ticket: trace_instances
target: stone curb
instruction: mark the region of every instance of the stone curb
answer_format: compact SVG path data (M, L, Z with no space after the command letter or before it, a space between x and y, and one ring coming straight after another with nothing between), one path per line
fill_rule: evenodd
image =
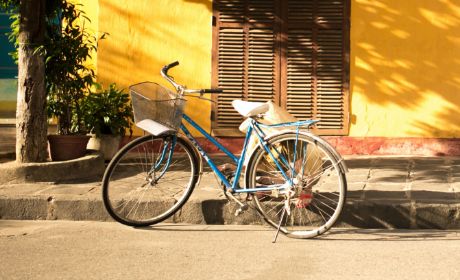
M460 229L460 158L412 158L408 157L394 158L358 158L346 160L350 171L347 175L348 184L347 201L339 222L335 227L387 228ZM100 193L100 177L104 167L103 161L100 157L95 164L87 164L87 176L96 173L100 175L88 180L71 180L69 176L80 178L82 172L78 172L79 166L69 165L65 173L51 180L49 171L40 175L45 182L55 181L55 183L38 183L0 184L0 219L77 220L111 221L103 206ZM263 224L262 220L256 212L251 209L237 217L234 215L237 205L227 201L219 190L214 187L216 183L209 170L204 171L200 188L196 189L190 200L167 222L181 222L195 224ZM0 177L6 177L5 172L9 163L0 165ZM26 173L16 174L16 178L22 178L25 182L29 178L26 171L20 171Z
M93 153L81 158L73 160L56 162L32 163L19 164L14 161L0 164L0 185L5 184L13 184L29 182L56 182L89 178L102 175L104 171L104 161L101 155L97 153Z
M404 202L392 200L378 200L372 201L348 200L339 221L334 227L381 228L416 229L460 229L460 203L455 201L431 202ZM98 221L113 221L106 212L100 199L95 199L64 196L60 197L38 196L15 198L0 196L0 219L31 220L70 220L79 221L83 220ZM234 215L237 205L224 199L217 199L201 200L191 199L171 218L166 222L177 222L195 224L264 224L255 210L251 209L238 216Z

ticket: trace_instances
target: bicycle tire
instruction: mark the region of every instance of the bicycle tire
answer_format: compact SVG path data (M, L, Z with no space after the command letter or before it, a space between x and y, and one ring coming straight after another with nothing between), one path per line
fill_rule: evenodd
M277 229L282 218L280 231L290 237L299 238L311 238L324 233L335 224L343 208L346 198L347 183L343 168L336 158L335 154L331 151L332 147L306 134L291 132L286 132L266 140L272 154L279 152L278 158L281 163L282 154L289 163L281 166L284 172L294 180L293 174L297 174L297 182L292 189L293 193L289 201L289 207L285 207L287 195L274 191L256 192L252 194L252 198L258 211L267 223ZM245 178L245 187L254 188L271 185L280 185L286 182L279 169L270 157L268 152L262 147L258 146L249 160ZM282 213L285 208L291 212L288 216ZM295 148L296 153L289 151Z
M194 189L199 176L198 169L198 160L192 146L186 141L176 135L158 136L147 135L130 142L117 153L109 164L104 174L102 190L104 206L111 217L115 220L125 225L138 227L152 225L168 219L186 203ZM170 145L175 139L175 146L173 152ZM160 155L164 155L162 161Z

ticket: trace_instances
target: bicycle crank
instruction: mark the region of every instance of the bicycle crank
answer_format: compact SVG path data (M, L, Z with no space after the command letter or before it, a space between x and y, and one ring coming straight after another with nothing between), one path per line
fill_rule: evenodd
M226 196L235 202L239 205L239 208L235 211L234 215L237 216L238 216L245 211L249 209L249 206L245 203L242 202L231 193L232 192L226 191Z

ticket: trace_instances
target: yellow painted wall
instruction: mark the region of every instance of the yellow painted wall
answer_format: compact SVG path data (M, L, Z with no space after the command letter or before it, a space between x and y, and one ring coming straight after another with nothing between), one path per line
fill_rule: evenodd
M460 137L460 2L453 0L351 0L351 42L350 71L351 117L350 136L419 137ZM212 0L138 0L134 1L118 0L80 0L96 7L99 32L107 32L111 35L100 43L97 61L98 79L105 84L115 82L120 86L126 88L131 84L147 80L163 83L159 73L161 66L178 59L181 65L171 72L176 79L191 88L209 87L211 82L211 66L212 30L211 26ZM187 112L209 131L210 127L210 103L191 99L188 103Z
M352 122L349 136L426 137L460 137L460 0L352 0L351 13L351 100Z
M122 88L127 88L129 85L145 81L157 82L164 85L167 83L159 74L162 66L177 60L181 64L169 72L176 81L190 88L209 88L211 83L212 16L212 1L164 0L138 0L134 1L114 0L99 0L99 32L107 32L111 34L106 39L100 42L97 62L98 72L98 79L105 84L115 82ZM185 111L202 126L210 131L210 116L211 108L210 103L190 97Z
M99 21L99 6L98 1L90 0L73 0L74 3L82 5L80 8L83 10L86 15L90 20L90 21L83 19L88 32L93 35L97 36L98 39L102 34L98 29ZM87 62L87 66L95 70L97 74L97 52L92 52L91 56L92 60Z

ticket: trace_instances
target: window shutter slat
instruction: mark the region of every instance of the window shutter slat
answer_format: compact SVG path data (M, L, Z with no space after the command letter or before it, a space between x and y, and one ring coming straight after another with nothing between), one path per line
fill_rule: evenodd
M273 100L274 94L274 69L275 65L274 58L274 44L275 42L273 29L249 29L249 44L248 67L248 89L247 100L252 101L262 102L270 100Z
M317 126L320 129L336 129L341 130L344 126L344 121L343 114L344 110L343 81L343 63L342 44L343 40L342 35L342 29L337 30L323 30L318 33L317 43L318 47L317 56L317 71L316 75L317 79L317 118L321 119Z
M217 8L219 12L219 18L220 22L227 23L236 23L243 24L244 20L245 5L245 1L241 0L237 1L233 0L219 0L217 6Z
M219 74L218 86L225 90L225 94L221 94L217 95L217 120L219 127L226 128L232 128L237 123L241 121L241 118L237 112L232 109L231 102L232 100L242 98L245 66L241 59L244 55L244 47L242 43L245 39L245 35L242 28L221 28L219 32L219 47L218 76ZM226 21L229 17L225 17Z
M249 0L248 3L248 39L247 88L247 100L250 101L262 102L270 100L273 100L275 92L275 85L274 81L275 69L275 34L274 30L275 20L275 12L274 1L260 0Z
M248 0L249 7L248 12L248 22L251 24L257 23L258 24L263 24L263 23L272 25L274 23L275 17L274 1L266 0Z
M288 14L289 26L302 25L304 26L308 24L312 24L314 17L313 19L314 1L296 0L289 0L288 3Z
M312 118L313 103L312 86L312 76L313 72L312 61L313 44L311 31L303 29L289 29L288 34L287 57L287 91L286 110L297 118L303 120ZM291 19L291 14L294 11L294 15L297 15L298 11L297 9L293 10L289 10L289 19ZM295 7L300 10L301 5L302 2L296 3ZM308 11L313 10L309 7Z
M341 28L343 21L343 14L344 0L321 0L317 2L317 23L324 26L330 26L328 27L335 26Z

